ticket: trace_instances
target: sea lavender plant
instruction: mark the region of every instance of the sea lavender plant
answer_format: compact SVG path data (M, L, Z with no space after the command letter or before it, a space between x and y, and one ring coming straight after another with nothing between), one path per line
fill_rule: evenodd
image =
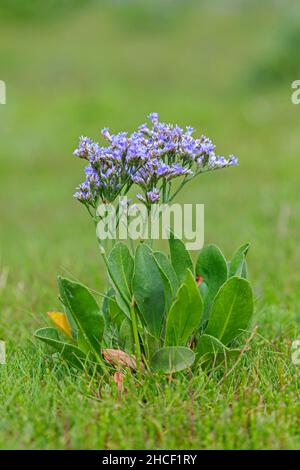
M143 373L147 370L169 374L186 369L226 363L228 358L243 354L245 347L239 349L241 335L247 328L253 312L253 297L251 285L246 279L247 275L246 255L249 248L249 243L240 247L229 262L217 246L210 245L201 249L195 266L183 242L176 238L171 229L169 241L169 256L154 250L149 244L140 242L132 253L123 242L115 243L108 256L100 245L111 287L103 296L104 300L101 307L85 285L64 278L58 277L59 290L64 312L49 312L50 317L57 329L47 327L36 331L36 337L52 347L72 367L83 369L92 376L99 373L106 374L113 370L117 378L126 367ZM160 122L156 112L148 116L152 125L142 124L137 131L128 136L126 132L112 135L106 127L101 133L108 145L102 146L85 137L81 137L75 155L87 161L86 180L77 190L75 197L86 206L95 219L98 203L112 203L117 197L126 195L133 185L140 187L136 197L143 202L148 209L157 202L169 203L186 183L201 173L238 164L235 156L225 158L217 155L211 140L204 136L197 139L192 138L193 128L187 127L185 131L178 126ZM171 186L176 178L181 178L181 182L175 187ZM59 331L66 337L61 338Z
M86 137L81 137L77 148L74 153L77 157L87 160L88 164L85 170L86 180L78 188L74 196L89 208L96 209L98 203L113 202L118 196L127 194L132 185L136 185L140 190L137 194L137 198L149 208L151 204L159 202L166 203L171 202L185 184L201 173L238 164L237 159L233 154L226 158L215 153L215 146L210 139L203 135L199 138L193 138L194 128L187 126L185 130L177 125L160 122L158 113L151 113L148 117L152 125L143 124L139 126L138 130L129 135L125 132L110 135L109 128L104 128L101 133L107 144L103 146ZM173 181L181 177L180 184L174 188Z

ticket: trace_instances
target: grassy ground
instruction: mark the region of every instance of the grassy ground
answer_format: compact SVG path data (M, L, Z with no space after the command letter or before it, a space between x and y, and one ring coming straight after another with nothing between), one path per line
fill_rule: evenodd
M299 77L287 72L280 81L266 83L260 75L261 65L270 62L296 14L292 9L266 2L229 2L226 8L190 2L185 9L178 3L171 8L137 6L98 6L92 1L84 8L39 18L8 16L1 28L0 55L1 77L7 83L7 106L0 106L0 225L0 338L7 342L7 365L0 368L0 448L300 448L299 369L291 364L290 344L299 334L300 287L299 208L299 108L290 102L291 82ZM240 167L204 176L182 193L181 202L203 202L206 206L206 241L220 244L228 257L240 243L251 240L250 269L257 299L255 321L259 328L251 350L225 378L215 372L208 376L200 372L192 378L182 375L170 383L148 378L139 383L132 377L127 377L127 393L119 399L112 384L88 385L83 377L73 377L50 359L44 360L43 350L32 341L33 330L46 323L45 312L59 307L55 282L56 274L70 274L98 290L106 288L105 272L98 256L94 233L86 213L72 198L72 191L82 178L82 165L70 156L80 134L98 137L99 129L107 125L115 130L135 128L149 111L159 111L164 120L188 123L215 139L220 153L236 153L240 158ZM297 60L291 52L290 61Z

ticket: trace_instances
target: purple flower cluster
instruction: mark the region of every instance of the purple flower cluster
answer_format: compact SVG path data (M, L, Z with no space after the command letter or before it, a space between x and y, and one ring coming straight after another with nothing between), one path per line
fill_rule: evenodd
M157 113L153 113L148 116L152 125L142 124L137 131L129 135L125 132L111 135L108 128L103 129L101 133L107 143L104 147L85 137L80 138L78 147L74 153L77 157L87 160L89 164L85 169L86 179L84 183L79 186L74 196L83 203L96 207L98 202L112 202L117 196L126 194L133 184L139 186L143 194L137 194L138 198L148 205L157 201L168 202L171 198L171 185L173 180L178 177L184 177L184 182L188 181L193 177L202 172L226 167L237 164L237 158L232 155L227 158L215 154L215 147L211 140L205 136L195 139L192 135L195 129L188 127L184 130L178 126L161 122Z

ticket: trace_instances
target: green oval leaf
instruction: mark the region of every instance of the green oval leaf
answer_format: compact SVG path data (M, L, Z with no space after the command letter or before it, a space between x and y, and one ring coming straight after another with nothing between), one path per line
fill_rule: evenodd
M240 277L246 278L247 276L247 271L246 256L248 251L250 247L250 243L247 243L243 245L235 252L229 265L229 277L237 276Z
M219 289L225 282L228 276L228 269L226 260L220 249L215 245L208 245L200 251L196 264L196 276L201 276L204 282L207 286L207 290L204 299L204 308L203 321L207 320L209 316L212 303Z
M113 296L109 301L109 323L110 325L114 325L119 329L123 321L126 317L126 316L116 301L116 300Z
M122 323L120 327L119 333L120 345L121 349L127 352L128 353L133 353L134 351L134 339L131 321L127 318L125 318Z
M162 323L164 316L165 304L164 287L159 270L153 256L153 252L148 245L142 243L137 248L135 253L134 268L134 272L132 284L132 288L135 300L139 311L150 333L159 339L161 331Z
M111 251L108 258L108 270L112 281L115 288L120 294L122 298L125 302L130 305L132 296L131 285L134 267L133 259L127 246L121 242L117 242Z
M61 281L63 278L59 276L58 275L57 280L60 297L60 299L63 305L69 324L70 325L73 339L77 340L78 333L78 329L77 324L75 320L69 307L68 303L63 286L62 285Z
M114 290L111 286L106 292L102 303L102 313L106 324L109 324L110 320L110 318L109 303L111 298L114 298Z
M91 350L95 353L96 357L99 356L104 327L104 319L97 303L92 295L86 287L81 284L71 281L65 278L59 278L60 289L63 293L64 298L67 303L67 306L76 322L78 329L81 333L81 339L89 344Z
M157 351L152 357L151 361L151 365L152 369L156 372L168 373L172 373L180 371L185 369L191 367L195 359L195 355L191 349L184 347L164 347Z
M204 334L199 337L195 351L195 353L201 357L206 355L207 354L216 354L225 350L229 350L220 340L212 336L207 334Z
M178 288L178 280L175 272L173 267L171 263L165 254L161 252L154 252L154 258L156 262L164 285L165 301L165 309L167 313L176 295Z
M205 331L206 334L213 336L220 340L223 344L227 345L231 341L237 337L242 331L246 329L253 314L253 296L250 283L244 279L236 277L232 277L221 287L214 301L207 327Z
M170 232L169 245L170 252L172 264L178 278L180 285L184 282L187 274L187 270L194 271L193 264L190 256L183 242L175 237L173 232Z
M201 365L216 361L216 359L218 364L224 360L229 359L236 356L241 353L241 349L231 349L224 345L221 341L214 337L206 334L204 334L199 337L195 351L197 363L199 362Z
M199 290L192 273L188 270L185 282L180 287L174 303L172 305L166 320L166 325L165 346L186 346L188 340L196 328L200 325L203 307L202 299Z
M56 329L47 327L46 328L42 328L36 331L34 336L38 339L46 343L59 352L63 359L67 361L70 365L79 369L82 370L87 360L87 356L77 347L71 344L61 341L58 334Z

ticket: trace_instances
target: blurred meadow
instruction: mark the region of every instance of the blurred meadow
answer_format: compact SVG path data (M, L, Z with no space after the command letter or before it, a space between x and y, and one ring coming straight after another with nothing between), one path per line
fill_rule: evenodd
M36 391L41 385L35 374L41 373L43 366L36 358L31 333L45 323L45 313L60 307L56 287L56 274L72 276L98 290L105 290L107 279L97 250L94 228L84 208L72 198L75 187L83 180L83 163L71 155L81 134L100 139L100 129L107 126L113 131L132 130L145 119L148 112L159 111L162 120L195 127L196 134L207 134L217 145L217 152L239 155L239 167L200 176L180 194L178 201L205 203L205 243L218 243L229 258L237 246L247 241L252 242L249 255L250 279L255 283L256 318L260 333L268 341L278 341L276 351L282 355L283 380L298 380L299 370L290 364L289 343L298 336L300 323L299 123L300 107L291 103L291 83L300 77L300 7L294 1L220 0L217 1L170 0L134 1L27 0L0 0L0 79L7 83L7 105L0 105L0 339L7 341L7 365L0 370L1 423L0 423L0 447L300 447L300 440L295 423L299 422L299 408L290 411L291 428L284 424L277 440L272 437L279 419L275 411L266 414L271 433L249 438L223 438L226 433L226 402L223 411L212 411L212 421L220 417L219 426L206 442L197 430L189 441L161 428L160 416L155 406L151 420L157 423L141 438L135 438L130 430L127 441L124 435L98 439L100 432L95 422L103 419L97 404L89 404L93 411L85 423L81 415L71 419L78 392L73 391L74 403L66 405L65 399L54 398L49 425L31 419L31 405L46 406ZM24 372L26 378L34 376L35 390L13 378L10 365ZM299 399L293 381L291 398L286 384L280 403L292 403ZM115 425L123 427L113 413L118 413L117 407L107 410L106 423L115 418ZM277 368L269 384L265 375L266 390L269 392L278 378ZM65 432L65 421L71 429L66 442L60 433ZM10 395L8 382L20 387ZM32 372L31 362L37 361L39 372ZM240 435L237 427L227 431L234 436ZM48 385L55 395L56 382ZM20 350L27 350L23 364ZM88 433L79 437L75 430ZM286 422L286 415L282 416L282 423Z

